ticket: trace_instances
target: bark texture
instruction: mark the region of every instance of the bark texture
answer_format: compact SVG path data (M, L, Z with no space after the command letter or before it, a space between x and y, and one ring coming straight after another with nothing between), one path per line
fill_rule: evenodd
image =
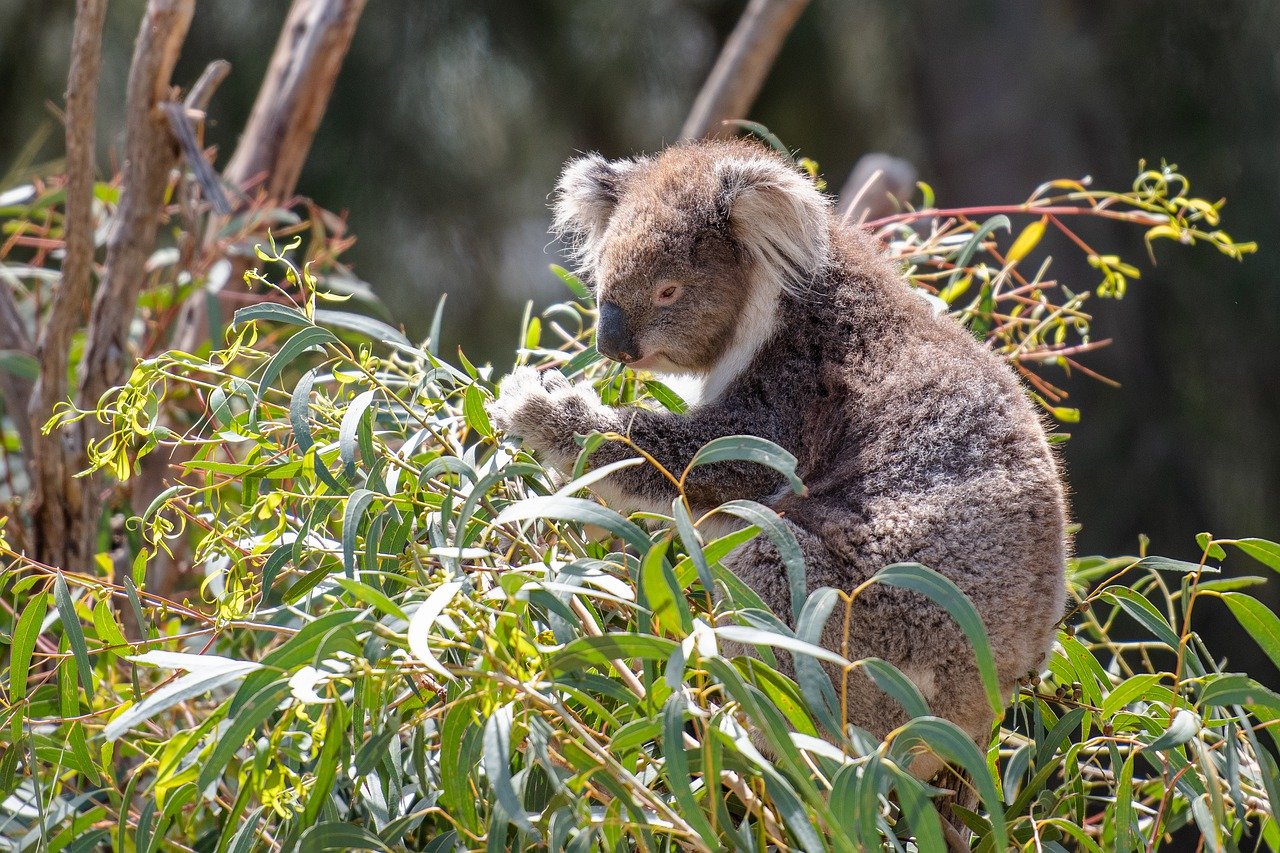
M292 194L367 0L294 0L243 135L223 174L226 180L238 187L261 175L260 191L272 202L279 203Z
M68 398L68 360L71 335L81 326L89 296L94 255L93 188L96 172L96 104L101 62L101 43L107 0L78 0L66 96L65 141L67 156L67 191L64 259L61 278L34 349L40 373L26 401L10 400L17 422L27 416L22 446L32 485L30 509L36 557L44 563L80 570L84 566L71 564L86 556L79 544L88 540L84 531L82 482L74 478L82 452L77 428L45 435L40 431L56 404ZM8 400L11 389L4 388Z

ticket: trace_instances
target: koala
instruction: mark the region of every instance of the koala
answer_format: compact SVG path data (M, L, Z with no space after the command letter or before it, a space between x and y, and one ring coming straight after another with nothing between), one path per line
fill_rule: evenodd
M754 499L777 511L803 548L808 586L849 591L892 562L919 562L943 574L969 596L985 622L1005 697L1028 672L1041 669L1064 611L1067 543L1065 489L1038 412L1008 364L914 292L865 231L841 227L824 195L788 161L759 144L738 140L685 142L648 157L610 161L591 154L567 164L553 202L555 227L575 245L582 276L594 290L599 308L597 349L632 368L701 378L701 398L685 413L603 405L589 386L572 384L557 372L520 368L503 380L492 413L497 426L520 437L554 467L569 472L580 453L573 436L597 431L622 433L670 471L681 473L699 448L717 437L745 433L771 440L794 454L807 491L796 495L776 472L758 463L730 461L695 468L685 483L693 509L704 512L732 499ZM874 655L895 664L917 687L935 714L950 719L984 747L996 720L979 678L970 644L948 613L914 592L873 584L855 598L847 636L841 607L829 619L821 643L853 660ZM740 547L725 564L786 622L793 613L785 568L771 540L761 536ZM670 511L675 488L653 465L623 467L592 486L600 498L621 511ZM907 719L904 711L855 669L847 686L847 720L881 738ZM636 456L624 443L606 441L587 460L592 467Z

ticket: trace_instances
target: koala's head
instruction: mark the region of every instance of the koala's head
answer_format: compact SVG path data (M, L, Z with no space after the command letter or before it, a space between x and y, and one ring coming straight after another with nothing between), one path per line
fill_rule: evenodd
M728 361L747 362L774 331L776 307L782 291L802 288L826 262L828 251L828 201L796 167L763 146L743 141L722 142L704 141L677 145L649 158L609 161L593 154L568 163L557 186L555 228L575 245L582 275L594 289L601 312L596 345L602 354L640 368L679 373L709 373Z

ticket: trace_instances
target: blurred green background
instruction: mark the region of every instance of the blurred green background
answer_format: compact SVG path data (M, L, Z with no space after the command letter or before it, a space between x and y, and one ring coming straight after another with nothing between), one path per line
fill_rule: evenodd
M1122 302L1095 301L1095 335L1117 340L1085 364L1123 384L1118 390L1080 376L1066 382L1084 414L1063 454L1074 494L1079 552L1131 553L1144 532L1157 553L1198 560L1194 533L1280 538L1280 286L1273 268L1280 206L1280 6L1268 0L1042 0L813 0L790 38L752 115L820 165L834 189L865 151L886 151L911 161L945 206L1018 201L1044 179L1092 175L1099 187L1127 188L1141 158L1177 162L1204 198L1228 197L1224 226L1237 239L1258 241L1259 252L1240 265L1205 247L1158 246L1158 267L1150 267L1138 231L1096 222L1084 231L1094 246L1140 264L1142 276ZM448 292L446 351L462 343L471 357L509 363L524 300L546 303L563 294L546 265L558 258L548 234L547 196L563 161L577 150L619 156L657 148L673 140L719 48L746 3L741 0L435 0L431 2L370 2L298 188L329 208L345 212L359 241L348 258L412 334L423 335L439 293ZM45 124L53 128L40 159L60 157L61 135L46 104L62 101L74 4L69 0L0 0L0 173ZM287 8L286 1L201 0L175 79L189 84L211 58L229 59L234 70L214 99L209 140L220 145L222 166L245 120ZM113 0L106 29L99 134L103 157L119 152L124 80L142 1ZM1234 648L1232 662L1276 683L1275 673L1250 642ZM1068 252L1058 277L1090 286L1095 274ZM1215 612L1207 607L1204 630L1213 630Z

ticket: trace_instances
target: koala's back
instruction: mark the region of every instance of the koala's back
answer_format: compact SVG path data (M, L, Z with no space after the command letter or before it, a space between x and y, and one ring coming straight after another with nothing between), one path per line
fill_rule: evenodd
M761 391L786 399L808 380L810 419L798 425L793 445L809 490L807 497L783 496L769 502L788 519L806 551L808 586L849 590L891 562L919 562L949 577L971 598L986 623L1006 697L1020 677L1041 666L1063 612L1066 510L1061 479L1038 414L1009 367L949 317L936 317L862 235L833 229L831 260L811 292L792 301L781 334L758 357L757 371L778 374ZM916 683L935 712L950 718L982 743L993 721L966 639L949 615L914 593L874 584L859 595L846 636L841 607L829 621L824 642L854 659L876 655L895 664ZM735 560L734 570L780 613L789 613L789 596L770 543L757 541ZM864 679L854 676L857 688L850 690L850 720L880 736L904 721L899 708Z

